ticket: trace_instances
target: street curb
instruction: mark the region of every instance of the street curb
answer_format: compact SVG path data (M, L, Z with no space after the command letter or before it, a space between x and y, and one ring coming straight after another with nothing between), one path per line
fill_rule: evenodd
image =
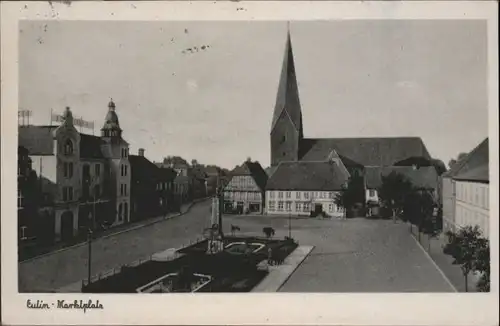
M148 226L171 219L177 217L181 216L189 212L193 206L194 206L198 203L202 202L209 199L210 197L198 200L196 200L189 204L185 212L179 213L174 214L167 217L157 219L157 220L147 222L124 230L118 231L114 233L108 234L98 238L94 239L94 241L104 239L138 229ZM88 243L85 241L80 243L43 254L24 260L17 262L20 264L26 263L45 257L68 250L80 247L85 245Z
M306 251L303 256L298 259L301 259L292 266L288 265L282 265L270 272L258 285L253 288L251 292L257 293L274 292L278 292L286 283L299 267L311 253L316 246L299 246L290 254L293 255L297 250L301 249ZM272 276L271 273L280 273L280 269L284 269L290 266L290 270L285 273L283 278L278 278L274 283L272 282L266 286L262 289L259 289L266 280L267 279Z
M453 284L442 270L432 258L425 248L423 248L423 247L413 233L410 233L411 237L414 239L418 246L424 253L426 256L431 262L451 288L453 291L458 293L459 292L455 286Z

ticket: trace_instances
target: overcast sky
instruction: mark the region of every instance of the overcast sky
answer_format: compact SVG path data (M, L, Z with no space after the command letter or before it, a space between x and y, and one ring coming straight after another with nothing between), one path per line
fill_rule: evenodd
M66 105L71 107L74 115L96 122L96 135L102 125L110 98L115 101L124 137L131 145L131 153L143 146L149 159L159 160L168 155L179 155L189 160L196 158L199 162L231 168L250 157L268 167L270 156L269 133L285 44L287 24L283 22L96 22L71 21L29 22L24 20L20 25L19 108L33 110L33 124L49 124L51 108L61 113ZM346 137L421 136L432 156L447 162L461 152L470 150L487 136L487 55L486 24L479 21L348 21L292 22L290 27L303 112L305 137ZM193 53L184 50L198 47Z

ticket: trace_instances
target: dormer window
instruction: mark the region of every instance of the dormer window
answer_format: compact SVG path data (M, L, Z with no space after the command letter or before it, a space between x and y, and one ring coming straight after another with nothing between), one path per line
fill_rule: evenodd
M65 155L72 155L73 153L73 142L69 139L67 139L64 144L64 146L63 151Z

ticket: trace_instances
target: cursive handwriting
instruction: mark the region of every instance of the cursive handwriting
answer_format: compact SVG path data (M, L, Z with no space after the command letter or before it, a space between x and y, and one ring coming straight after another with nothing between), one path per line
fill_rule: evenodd
M43 300L36 300L36 302L32 302L29 298L26 303L27 308L32 309L50 309L50 308L49 304L43 302Z

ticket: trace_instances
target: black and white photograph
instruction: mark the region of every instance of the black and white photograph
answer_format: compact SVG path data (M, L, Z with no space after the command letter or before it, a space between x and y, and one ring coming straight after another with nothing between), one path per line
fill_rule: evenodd
M498 291L492 268L492 246L498 246L498 182L489 183L492 170L498 170L497 127L491 120L491 48L488 19L328 19L204 20L119 19L119 12L110 20L67 19L54 7L51 15L18 20L16 28L17 50L17 107L2 107L2 111L17 111L17 125L7 137L2 129L2 190L5 173L14 176L13 163L4 169L4 160L17 148L17 185L7 189L17 189L17 215L4 216L2 191L2 231L16 237L15 264L18 272L8 279L25 296L27 310L85 309L88 316L106 308L103 294L128 294L151 302L165 294L292 294L321 293L342 294L425 293L472 296ZM230 2L234 16L249 10L247 2ZM49 6L75 11L78 3L57 3ZM64 295L65 300L38 299L43 294Z

